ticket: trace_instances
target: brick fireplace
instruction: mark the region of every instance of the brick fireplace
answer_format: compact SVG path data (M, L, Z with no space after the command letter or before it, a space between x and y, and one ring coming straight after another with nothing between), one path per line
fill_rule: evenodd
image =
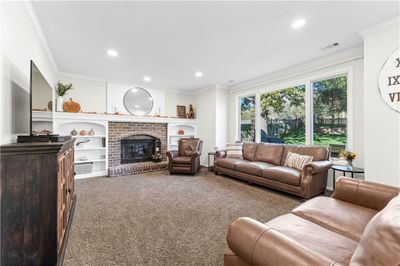
M166 169L167 165L166 159L167 145L167 123L116 122L109 122L108 133L109 138L108 141L109 146L108 148L109 176L118 176ZM150 153L154 147L148 145L151 143L151 138L161 148L161 162L156 163L150 160ZM130 162L125 158L130 154L136 152L133 157L143 154L144 156L140 162ZM124 147L123 153L121 153L121 144L126 142L133 143L131 147ZM142 145L138 145L134 146L134 142L129 140L142 140ZM129 148L129 151L125 150Z

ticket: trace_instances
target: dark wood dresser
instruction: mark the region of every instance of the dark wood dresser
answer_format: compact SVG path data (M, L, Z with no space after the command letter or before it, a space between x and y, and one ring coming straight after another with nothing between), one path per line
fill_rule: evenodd
M61 265L63 260L66 245L76 200L74 193L74 139L59 143L17 143L0 146L0 159L1 181L0 185L1 205L1 258L0 265L4 266L17 265L30 265L34 266Z

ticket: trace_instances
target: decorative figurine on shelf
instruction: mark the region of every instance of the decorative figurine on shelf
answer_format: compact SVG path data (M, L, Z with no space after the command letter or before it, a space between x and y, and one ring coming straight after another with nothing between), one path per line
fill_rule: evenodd
M190 104L189 107L189 111L187 115L187 118L192 119L194 119L194 110L192 104Z
M94 136L95 135L95 131L92 129L91 129L88 134L91 136Z
M64 103L63 106L65 112L67 112L78 113L81 109L81 108L80 104L72 100L72 98L70 98L70 100Z
M79 134L82 136L86 136L87 135L87 131L83 130L81 130Z
M58 81L55 87L56 92L58 96L57 98L56 105L56 111L61 112L65 111L64 110L64 98L63 98L70 89L73 89L72 84L64 84L59 81Z
M184 129L183 131L182 129L178 131L178 135L184 135L185 131L184 133Z
M70 132L71 136L75 136L79 133L74 129Z

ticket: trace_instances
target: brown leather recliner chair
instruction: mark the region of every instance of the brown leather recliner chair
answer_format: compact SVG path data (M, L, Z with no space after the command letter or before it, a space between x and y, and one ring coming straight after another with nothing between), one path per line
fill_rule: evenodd
M179 140L178 146L178 150L168 151L167 154L169 161L169 170L170 174L176 174L178 173L195 175L198 171L200 167L200 158L202 150L203 141L197 138L183 138Z

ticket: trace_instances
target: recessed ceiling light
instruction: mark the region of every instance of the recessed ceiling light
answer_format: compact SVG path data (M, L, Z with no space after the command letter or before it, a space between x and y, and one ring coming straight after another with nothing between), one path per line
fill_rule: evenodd
M149 76L145 76L143 79L144 81L149 82L151 81L151 77Z
M197 77L202 77L203 75L203 73L201 72L196 72L195 75Z
M111 57L117 57L118 56L118 52L116 50L110 49L108 51L107 49L107 54Z
M305 25L306 24L306 20L304 19L299 19L295 21L294 21L291 26L292 26L292 28L296 29L301 27Z

